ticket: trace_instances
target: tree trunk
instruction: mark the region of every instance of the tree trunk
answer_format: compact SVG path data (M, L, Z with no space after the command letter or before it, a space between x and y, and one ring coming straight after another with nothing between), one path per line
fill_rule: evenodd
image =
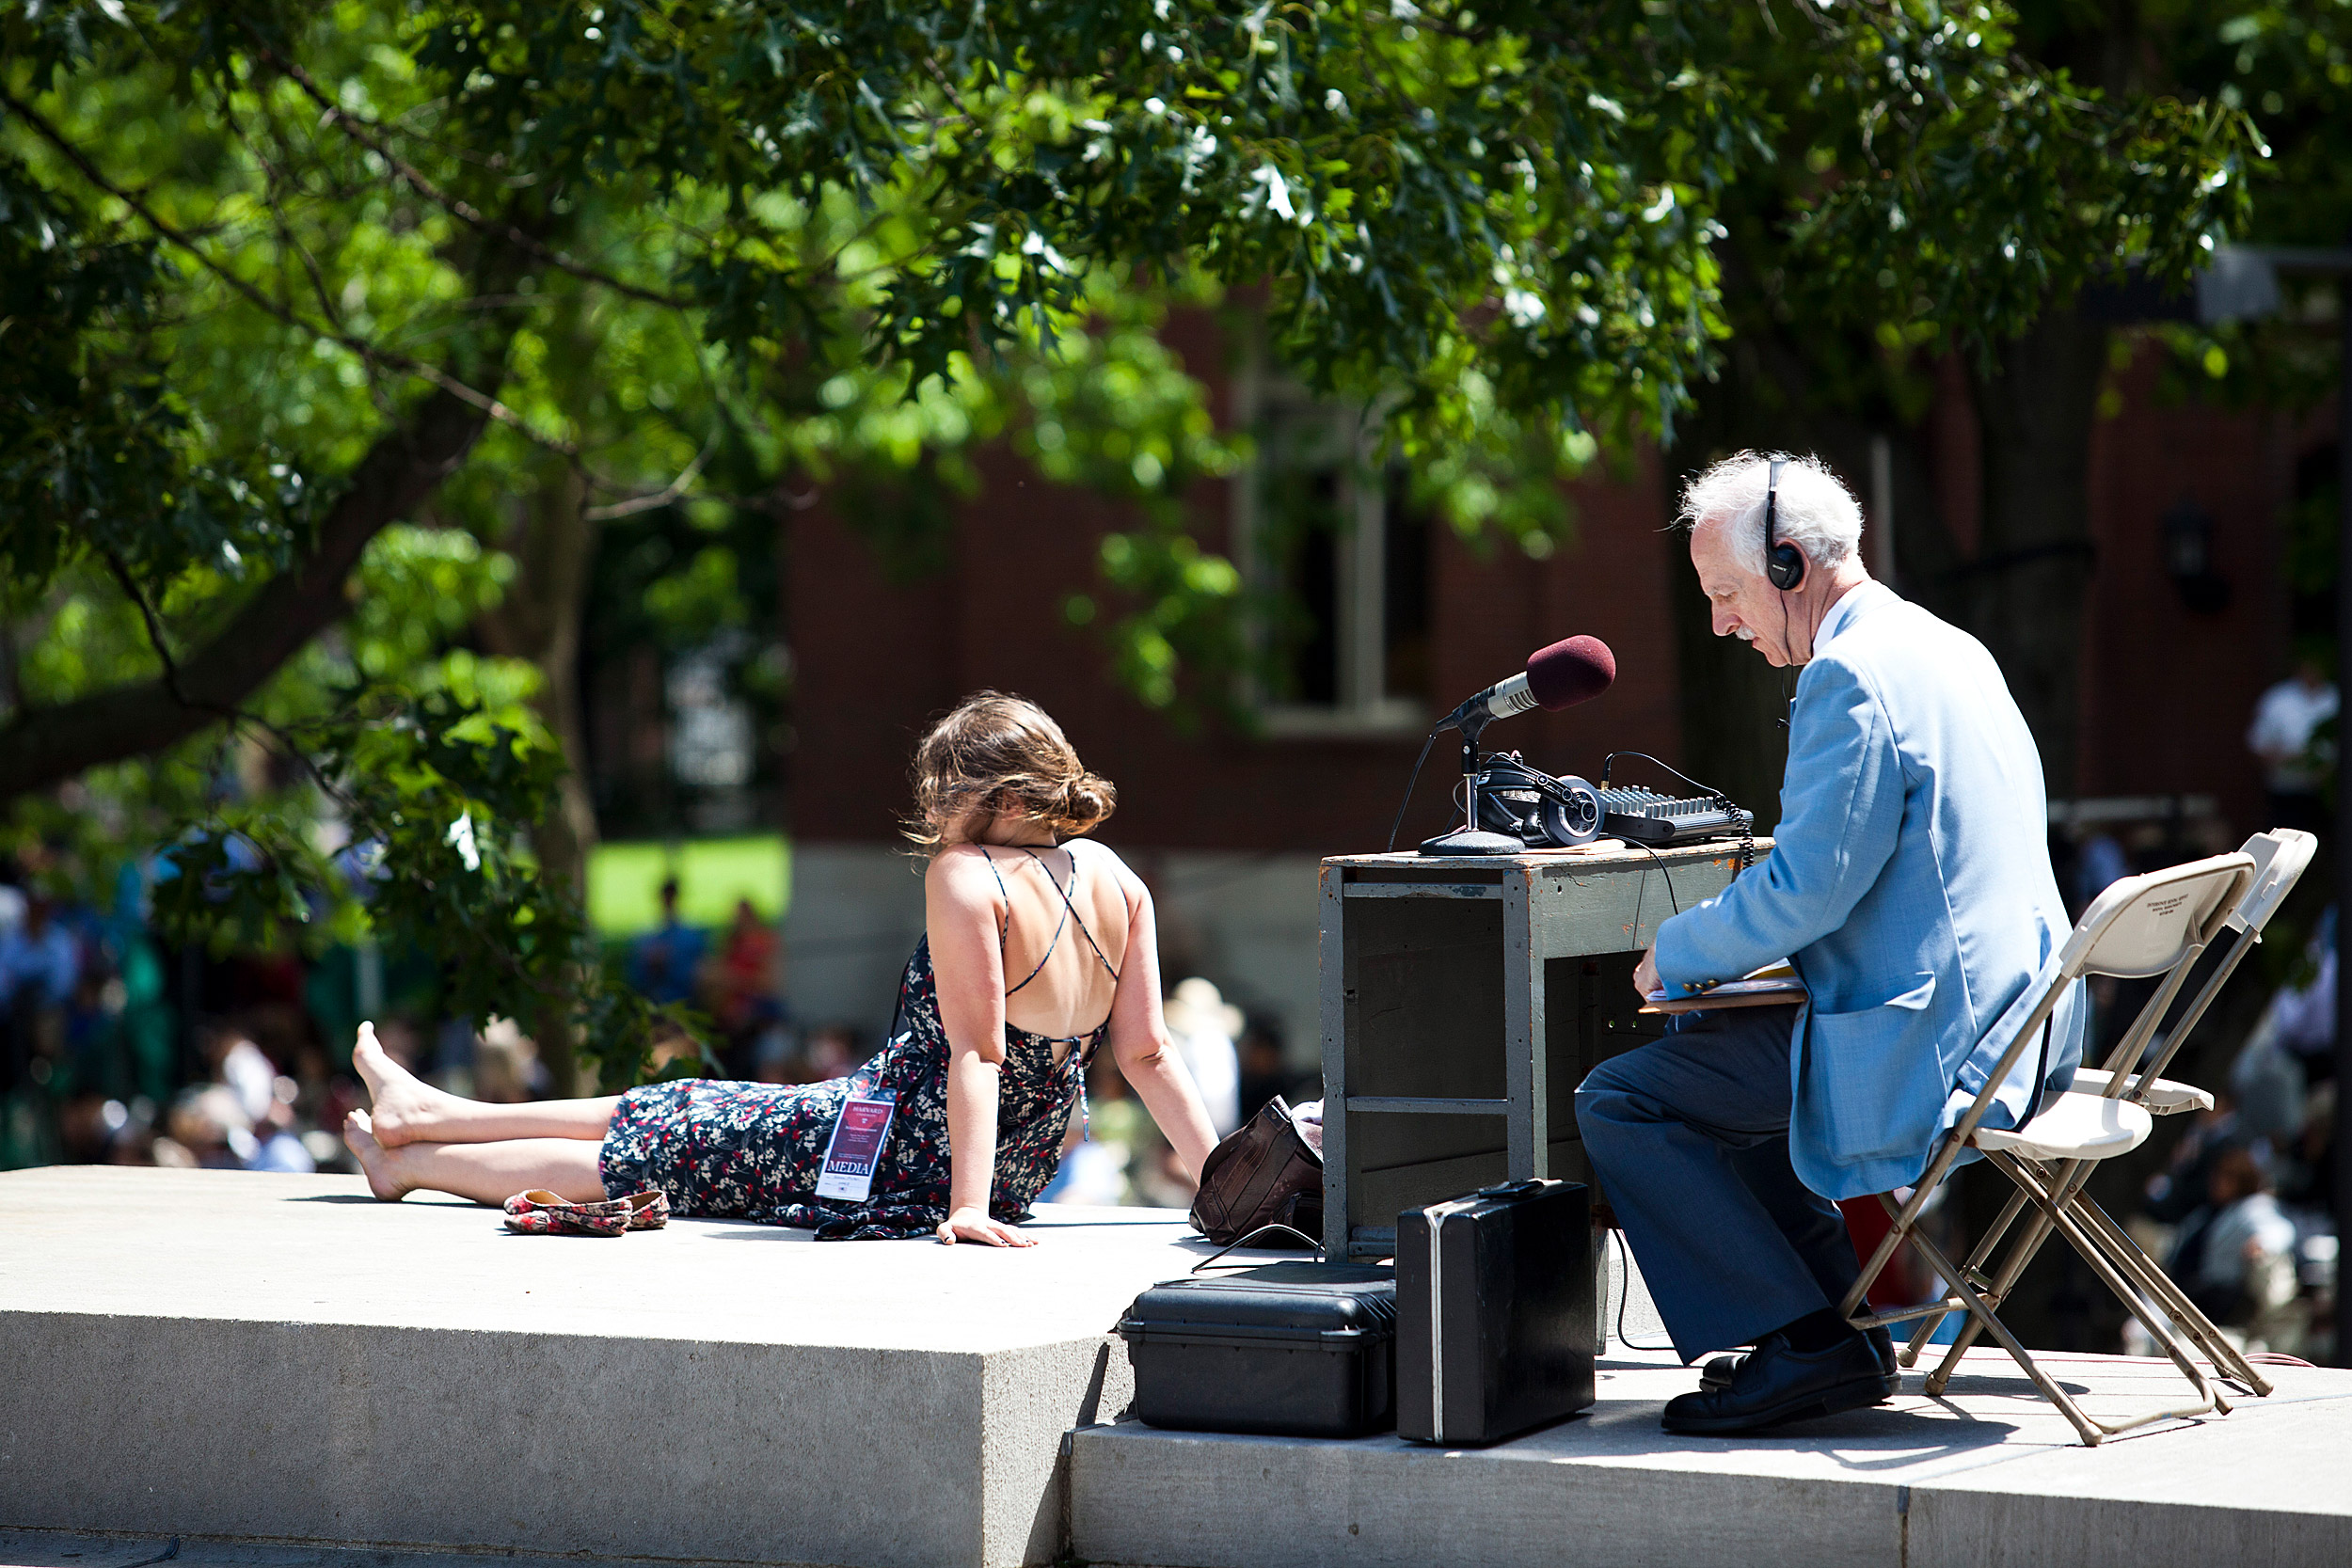
M2051 311L2021 337L1999 345L1994 372L1971 375L1982 431L1982 519L1979 555L1962 570L1968 625L1997 659L2041 750L2047 788L2052 798L2071 798L2076 783L2079 677L2084 603L2094 551L2089 529L2089 443L2107 356L2109 328L2070 311Z
M500 605L480 618L476 629L485 649L500 657L527 659L539 669L542 680L534 705L561 746L566 765L555 812L532 828L532 842L545 874L564 878L584 900L587 859L599 834L587 776L580 698L579 661L582 615L599 529L585 516L586 492L578 471L568 465L549 464L543 483L525 503L521 516L500 545L517 562L517 575ZM549 999L528 1022L556 1096L568 1097L577 1091L577 1040L567 1000Z

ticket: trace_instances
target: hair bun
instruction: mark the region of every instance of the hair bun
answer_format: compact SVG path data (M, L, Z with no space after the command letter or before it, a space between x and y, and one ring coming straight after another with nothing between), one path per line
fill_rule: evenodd
M1112 815L1116 801L1116 787L1107 780L1088 770L1063 783L1047 820L1057 832L1075 834L1089 831Z

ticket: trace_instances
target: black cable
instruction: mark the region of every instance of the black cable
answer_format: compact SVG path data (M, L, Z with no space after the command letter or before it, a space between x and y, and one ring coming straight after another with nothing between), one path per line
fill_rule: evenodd
M1408 808L1419 772L1423 765L1437 735L1443 732L1449 725L1441 722L1429 733L1412 768L1406 792L1389 835L1386 852L1392 852L1396 836Z
M1779 592L1784 622L1784 638L1783 648L1788 669L1793 671L1796 667L1790 633L1788 602L1788 591L1784 589ZM1785 720L1782 728L1789 727Z
M1625 1330L1625 1314L1629 1295L1630 1264L1629 1250L1626 1245L1621 1231L1613 1228L1608 1232L1619 1251L1619 1299L1615 1314L1617 1336L1620 1344L1629 1349L1649 1351L1674 1349L1671 1338L1663 1345L1635 1344Z
M1650 855L1663 878L1670 901L1670 906L1674 914L1679 915L1678 900L1673 888L1670 870L1653 847L1639 840L1633 840L1635 846ZM1641 894L1637 890L1637 908L1635 928L1637 935L1640 928L1640 903Z
M1714 796L1720 793L1712 787L1699 783L1650 754L1635 751L1618 751L1610 752L1605 756L1601 778L1601 787L1608 787L1614 761L1621 757L1630 757L1645 761L1671 775L1680 783L1704 795Z
M1740 869L1742 873L1753 866L1755 859L1755 849L1752 815L1740 811L1724 793L1718 791L1715 796L1716 801L1726 811L1732 813L1740 823Z
M1618 757L1631 757L1645 761L1669 774L1685 785L1711 800L1740 826L1740 871L1753 867L1755 854L1752 816L1739 808L1725 791L1699 783L1648 753L1631 751L1607 752L1601 773L1600 788L1609 788L1611 770Z

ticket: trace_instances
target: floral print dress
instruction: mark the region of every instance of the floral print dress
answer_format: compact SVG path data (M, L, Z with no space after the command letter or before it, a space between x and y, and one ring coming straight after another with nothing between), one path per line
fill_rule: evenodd
M748 1219L815 1230L819 1241L916 1238L931 1235L948 1213L950 1158L946 1093L948 1055L927 936L919 941L903 974L891 1037L880 1052L847 1078L798 1085L685 1079L641 1086L623 1094L599 1154L606 1192L616 1196L652 1187L668 1196L674 1216ZM1107 1019L1088 1036L1057 1039L1007 1025L990 1212L1000 1222L1018 1223L1056 1173L1072 1108L1084 1102L1084 1072L1109 1028ZM866 1201L818 1199L814 1191L837 1118L847 1100L879 1090L896 1090L896 1107ZM1117 974L1075 911L1076 859L1070 888L1062 890L1065 925L1073 920L1116 982ZM1019 991L1044 965L1039 967L1006 994ZM1057 1063L1055 1046L1071 1047Z

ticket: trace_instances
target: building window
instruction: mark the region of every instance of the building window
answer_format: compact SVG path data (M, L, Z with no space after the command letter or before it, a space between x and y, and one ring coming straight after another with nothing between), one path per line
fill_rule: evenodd
M755 771L755 725L751 705L735 690L731 674L742 662L750 640L739 630L727 629L671 660L664 684L669 721L669 761L675 782L684 787L687 824L694 831L704 832L739 832L754 825L757 816L750 787Z
M1243 378L1244 413L1255 436L1256 455L1234 490L1236 556L1245 573L1271 607L1259 626L1261 672L1251 695L1270 732L1277 735L1418 734L1429 721L1430 538L1425 520L1408 505L1402 468L1375 466L1375 433L1362 414L1314 400L1279 376L1258 372Z

